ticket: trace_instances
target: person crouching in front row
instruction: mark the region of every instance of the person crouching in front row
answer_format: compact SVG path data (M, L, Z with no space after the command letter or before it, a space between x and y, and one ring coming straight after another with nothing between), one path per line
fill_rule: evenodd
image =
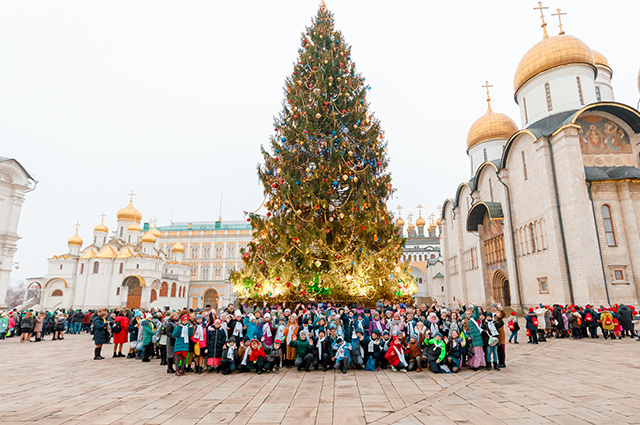
M271 346L264 345L266 360L264 365L264 369L269 372L274 370L277 375L279 372L282 355L281 340L276 338Z
M392 340L386 353L385 357L391 366L392 370L395 371L407 372L408 363L405 356L406 352L405 348L403 347L402 342L398 336L393 336Z
M331 359L335 361L334 367L336 370L340 369L344 375L347 373L347 368L350 362L350 358L351 344L347 343L342 337L338 337L332 348L335 354L333 358Z
M227 375L231 373L236 369L236 365L239 359L238 349L235 345L235 339L230 337L226 344L223 348L221 362L221 366L220 366L223 375Z

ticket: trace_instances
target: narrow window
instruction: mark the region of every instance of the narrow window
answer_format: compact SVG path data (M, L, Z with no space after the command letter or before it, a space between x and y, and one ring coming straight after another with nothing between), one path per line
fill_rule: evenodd
M99 264L98 262L94 262L93 273L96 274L98 273L99 269Z
M528 123L528 115L527 111L526 98L523 98L523 103L525 118L525 123Z
M119 268L119 273L122 274L123 272L123 263L120 263Z
M533 223L530 223L529 226L531 236L532 252L533 253L537 252L536 251L536 231Z
M527 180L528 178L527 168L525 155L524 151L521 152L522 156L523 170L524 180Z
M584 101L583 96L580 79L580 77L576 77L577 85L578 90L579 98L581 105L584 105Z
M116 291L116 295L120 295L120 287L117 287Z
M596 87L596 98L599 103L601 100L601 95L600 88L598 87Z
M487 150L485 147L483 150L483 157L485 162L486 162L488 157L487 156Z
M61 263L59 267L60 269L61 271L63 267L63 266Z
M550 111L553 109L552 104L550 89L550 87L549 83L546 83L545 86L546 95L548 111Z
M123 235L123 227L121 227L119 233L119 238L122 239Z
M490 195L491 202L493 202L493 196L492 183L491 179L489 179L489 183Z
M603 205L602 210L604 221L605 233L608 246L613 247L617 246L616 241L615 233L613 225L610 207L607 205Z
M84 263L82 263L80 267L80 274L83 274L84 270Z

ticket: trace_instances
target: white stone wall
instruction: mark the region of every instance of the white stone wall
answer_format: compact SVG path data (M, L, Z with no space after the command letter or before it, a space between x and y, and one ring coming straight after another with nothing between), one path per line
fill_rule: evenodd
M507 141L506 139L497 139L495 140L487 141L474 146L468 151L471 167L471 172L470 177L473 177L478 169L484 162L501 159L504 147ZM486 149L486 159L485 161L485 151Z

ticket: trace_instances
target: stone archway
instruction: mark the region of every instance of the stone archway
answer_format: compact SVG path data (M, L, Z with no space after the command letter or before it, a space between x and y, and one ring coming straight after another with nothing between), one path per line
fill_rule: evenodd
M502 303L502 305L506 307L511 305L511 300L509 282L508 278L506 274L503 270L498 270L494 272L492 282L492 287L493 297L494 301Z
M214 288L209 288L204 291L202 298L202 309L207 305L211 305L213 310L217 310L219 302L219 295L218 291Z
M123 286L127 286L128 290L126 307L129 309L139 309L141 304L141 298L142 292L141 283L139 279L135 276L128 276L123 282Z

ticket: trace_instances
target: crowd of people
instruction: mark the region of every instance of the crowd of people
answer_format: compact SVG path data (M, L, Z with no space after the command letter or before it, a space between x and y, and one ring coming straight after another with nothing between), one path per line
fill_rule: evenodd
M497 303L487 308L471 304L446 307L434 302L431 306L421 305L414 308L380 301L374 309L328 304L297 304L292 310L283 306L239 308L230 303L221 313L208 306L202 310L163 311L152 309L148 311L123 309L107 310L61 310L52 312L12 311L0 314L0 338L20 336L22 342L31 340L40 341L48 334L55 340L64 339L64 333L91 332L95 343L94 360L102 360L103 345L113 343L113 356L150 362L155 356L169 373L181 376L188 372L229 374L234 372L277 373L283 367L303 371L336 369L345 374L349 368L373 371L389 368L400 372L429 370L434 373L456 373L464 367L499 371L506 366L506 342L517 344L521 323L526 331L529 343L537 344L551 338L598 338L599 327L604 338L612 340L640 335L640 315L633 306L617 305L610 307L543 305L529 309L521 321L513 310L509 314Z

